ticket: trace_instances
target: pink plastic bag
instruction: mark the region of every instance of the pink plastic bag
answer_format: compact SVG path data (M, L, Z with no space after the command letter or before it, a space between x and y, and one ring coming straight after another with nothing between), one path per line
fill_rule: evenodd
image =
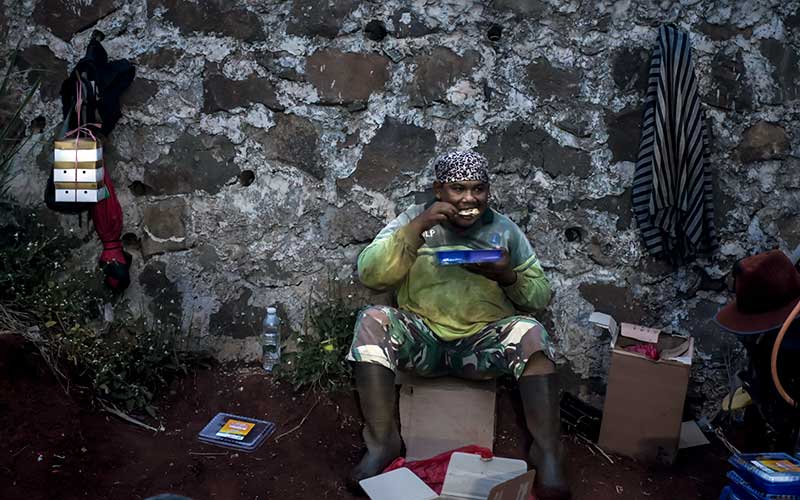
M492 451L486 448L475 445L470 445L442 453L428 459L409 462L407 462L403 456L396 459L383 471L387 472L404 467L409 469L438 494L441 494L444 481L451 456L454 452L477 454L486 459L494 457ZM535 500L534 495L530 495L530 500Z
M626 347L622 348L627 351L637 353L645 356L650 359L655 360L659 360L659 354L656 345L652 344L640 344Z

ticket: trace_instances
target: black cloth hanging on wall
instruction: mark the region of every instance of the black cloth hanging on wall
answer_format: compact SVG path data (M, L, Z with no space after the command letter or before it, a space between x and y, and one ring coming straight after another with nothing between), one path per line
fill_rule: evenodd
M659 27L657 44L653 51L650 67L648 89L644 105L642 129L633 187L633 210L646 247L651 254L686 261L699 254L715 252L718 247L714 218L712 177L708 157L708 140L705 128L705 117L700 101L691 53L689 35L670 25Z
M73 113L69 118L69 129L75 129L79 117L82 124L97 123L99 114L100 127L92 127L107 137L111 132L121 116L120 105L120 96L131 84L135 76L135 67L127 60L108 61L108 56L100 41L103 37L95 32L87 48L85 56L78 62L68 78L62 83L61 90L62 112L64 120L68 118L70 110L76 106L76 79L81 78L87 90L86 103L84 110L85 116L78 117Z

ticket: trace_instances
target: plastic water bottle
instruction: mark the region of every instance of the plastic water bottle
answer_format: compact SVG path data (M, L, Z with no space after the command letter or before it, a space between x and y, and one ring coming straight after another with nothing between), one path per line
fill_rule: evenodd
M272 372L275 365L279 364L280 358L280 334L278 329L279 321L275 307L268 307L266 315L262 323L262 359L263 369L267 372Z

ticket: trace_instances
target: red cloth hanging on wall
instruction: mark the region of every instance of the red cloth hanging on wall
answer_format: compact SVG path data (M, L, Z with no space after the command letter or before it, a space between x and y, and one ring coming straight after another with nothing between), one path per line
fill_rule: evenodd
M105 282L113 291L121 291L127 288L130 283L129 272L132 256L123 250L121 236L123 221L123 213L114 188L109 171L105 168L105 184L109 192L109 196L93 205L90 211L90 216L94 224L95 230L103 245L103 250L99 259L99 263L105 274Z

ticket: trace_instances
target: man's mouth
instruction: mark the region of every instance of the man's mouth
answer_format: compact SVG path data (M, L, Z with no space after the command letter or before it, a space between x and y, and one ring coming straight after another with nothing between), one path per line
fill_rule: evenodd
M459 210L457 215L464 217L472 217L477 216L480 212L481 211L477 208L472 208L468 209Z

